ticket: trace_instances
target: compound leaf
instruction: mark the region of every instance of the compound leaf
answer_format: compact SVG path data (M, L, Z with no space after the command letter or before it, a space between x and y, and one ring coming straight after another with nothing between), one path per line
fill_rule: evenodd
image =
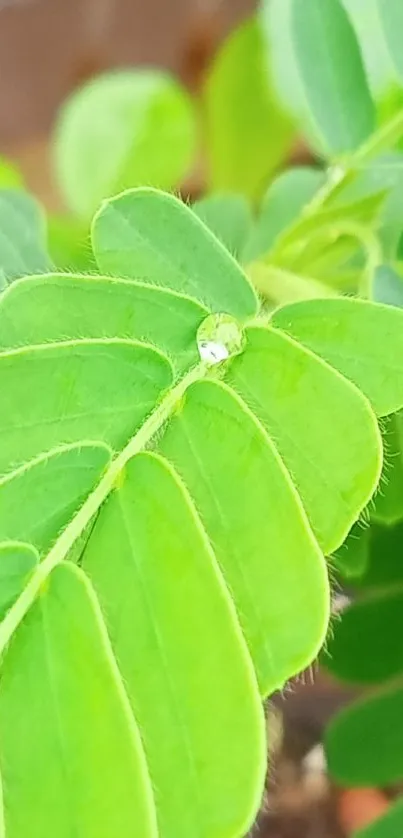
M0 626L0 649L5 657L0 689L0 762L4 775L6 827L11 838L71 835L74 829L85 838L121 835L155 836L152 787L160 834L188 834L196 822L200 838L221 838L247 832L257 808L263 781L264 730L259 700L312 661L325 637L329 610L329 587L324 557L309 523L325 544L338 542L375 488L382 450L369 403L346 378L282 330L267 328L256 295L239 265L194 213L174 197L140 188L105 203L94 221L93 244L100 269L115 277L50 274L16 282L0 299L0 466L5 554L28 549ZM360 371L373 364L373 320L383 337L390 332L394 362L378 347L377 399L392 410L399 401L400 345L396 337L403 311L339 300L352 316L339 341L347 356L357 344ZM306 427L317 409L311 428L327 425L317 438L331 473L322 503L308 483L317 479L286 439L287 427L315 457L318 453ZM340 312L321 300L311 323L313 335L323 322L338 323ZM237 370L244 364L260 404L250 401ZM289 395L285 367L296 370L301 363L297 393ZM267 332L269 343L260 362L255 341ZM337 429L324 411L324 402L341 421ZM67 559L83 563L93 582ZM145 754L141 750L134 718L140 723ZM326 524L325 509L340 513ZM286 414L299 410L298 422ZM345 505L339 501L345 480Z

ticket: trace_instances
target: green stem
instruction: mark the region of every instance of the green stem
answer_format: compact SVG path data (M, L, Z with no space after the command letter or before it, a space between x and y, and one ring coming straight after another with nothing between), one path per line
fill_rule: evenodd
M165 397L122 451L114 459L99 483L86 500L81 508L59 537L44 560L36 568L26 586L16 601L7 613L0 625L0 653L4 650L15 631L30 608L52 570L64 560L69 551L115 486L127 462L146 447L173 413L191 384L205 377L209 367L204 363L200 363L183 378Z
M357 172L383 151L392 148L403 135L403 109L377 131L351 155L337 162L329 168L326 182L319 190L305 209L304 216L313 215L338 194L355 176Z

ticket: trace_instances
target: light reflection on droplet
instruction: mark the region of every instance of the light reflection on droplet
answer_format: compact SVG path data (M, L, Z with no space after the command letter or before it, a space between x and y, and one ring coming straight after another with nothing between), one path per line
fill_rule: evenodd
M197 336L197 342L200 358L206 363L213 365L221 363L229 358L242 352L244 345L244 336L242 328L235 318L227 314L212 314L205 319L199 328Z

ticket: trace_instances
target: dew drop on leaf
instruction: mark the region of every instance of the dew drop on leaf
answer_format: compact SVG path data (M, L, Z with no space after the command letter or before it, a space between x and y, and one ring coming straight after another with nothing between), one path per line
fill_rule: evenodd
M197 344L201 360L209 364L214 365L242 352L245 340L242 328L236 319L227 314L211 314L203 321L198 330L197 337Z

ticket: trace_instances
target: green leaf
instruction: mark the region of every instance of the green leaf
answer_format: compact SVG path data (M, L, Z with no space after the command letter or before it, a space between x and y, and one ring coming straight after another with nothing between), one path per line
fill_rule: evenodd
M401 674L403 670L403 649L401 641L401 627L403 620L403 590L375 593L362 598L343 611L342 618L334 627L327 641L321 662L337 677L352 683L363 684L376 684Z
M112 451L105 445L81 442L79 443L50 451L16 469L8 476L0 478L0 541L8 539L32 543L41 555L49 550L57 534L63 530L80 507L93 487L101 478L111 459Z
M6 834L11 836L30 835L36 838L46 835L67 838L75 832L89 838L109 838L112 834L128 838L134 834L150 838L156 838L157 834L151 788L139 735L111 649L97 600L82 571L69 563L57 568L13 640L3 662L0 696L0 760L3 778Z
M356 200L360 198L374 196L384 193L384 199L378 213L377 233L381 242L385 261L396 258L399 239L403 229L403 154L394 152L376 157L374 161L367 164L357 173L352 183L346 188L341 191L335 202L339 205L347 201Z
M306 96L311 112L330 153L335 155L353 151L359 147L375 129L375 108L371 97L360 51L354 29L340 0L292 0L291 26L293 45Z
M214 234L237 260L241 261L243 250L252 226L252 213L248 201L240 195L230 194L215 194L196 201L192 206L192 210Z
M173 418L160 444L161 451L173 464L189 488L234 599L255 666L262 695L266 695L284 685L285 680L306 666L306 649L322 642L328 616L326 599L327 581L324 561L310 532L296 491L273 443L242 401L222 383L205 381L194 385L190 388L178 414ZM317 609L306 611L307 590L318 603ZM301 627L298 633L289 630L295 618ZM270 551L262 561L262 545L270 546Z
M349 785L367 786L365 785L384 786L401 780L403 776L403 729L401 722L403 711L403 690L400 685L389 687L357 701L340 712L331 722L327 730L325 739L326 753L330 772L338 782Z
M50 215L48 219L48 247L53 265L59 270L70 271L89 271L94 270L95 262L90 243L88 229L81 223L69 217Z
M380 18L390 55L392 60L402 81L403 78L403 56L401 38L401 33L403 29L403 8L400 2L393 0L377 0L378 9Z
M168 74L155 70L137 69L111 72L89 82L77 92L73 93L61 111L55 135L55 165L61 189L68 206L83 219L89 218L103 199L123 189L143 183L168 189L176 186L188 172L194 156L196 127L192 103L187 93Z
M0 189L18 189L23 187L23 181L21 173L15 165L10 161L0 157Z
M231 836L245 834L252 822L260 800L265 774L264 716L256 688L254 674L235 615L232 602L218 569L212 549L200 524L191 500L176 474L166 461L154 454L146 453L137 456L128 463L95 526L84 553L83 566L91 578L102 604L110 637L132 708L141 730L153 787L158 790L158 815L160 834L168 837L190 836L196 822L199 835Z
M395 803L390 805L385 815L375 821L365 828L356 833L355 838L395 838L403 832L403 799L398 799Z
M396 81L396 77L379 22L378 0L342 0L345 8L355 29L363 57L367 75L372 92L378 105L381 99Z
M129 192L106 203L95 217L93 224L93 247L100 270L115 275L137 279L194 297L216 312L229 313L242 319L257 313L257 301L254 291L240 268L223 246L191 210L174 196L144 188Z
M373 521L369 531L370 535L368 561L367 569L360 582L364 588L376 588L403 584L403 566L401 546L403 542L403 524L400 520L395 526L382 526Z
M229 838L246 832L257 809L263 783L263 732L259 693L265 695L312 662L325 636L329 611L329 586L324 558L309 524L305 499L273 431L259 411L240 396L231 380L237 360L251 355L253 334L263 328L263 311L242 269L190 209L173 197L141 188L104 204L94 226L94 250L110 276L50 275L18 281L0 298L0 471L8 498L4 526L39 545L41 557L0 623L0 652L5 656L0 691L0 763L4 770L7 828L11 838L45 835L72 836L149 835L149 796L138 811L135 796L154 787L157 818L175 837L198 825L200 838ZM278 405L269 405L274 427L291 427L305 445L305 426L326 423L329 434L320 438L340 453L332 501L330 473L325 503L340 509L340 473L344 472L347 509L333 527L338 535L375 489L381 451L370 405L343 377L277 330L278 344L309 361L291 402L286 386L278 388ZM328 413L335 404L333 386L338 388L343 410L344 447ZM370 328L377 306L353 304L359 329ZM129 703L141 727L147 766L127 731L133 724ZM255 392L265 392L266 364L252 369ZM99 604L88 580L69 558L88 567L99 595ZM361 350L361 362L372 358L373 331ZM300 426L286 415L288 405L301 411ZM267 359L274 383L281 381L273 358ZM67 750L65 776L61 775L61 743ZM324 301L313 324L327 317ZM128 503L130 514L114 526ZM394 394L392 377L385 382ZM385 333L383 319L376 334Z
M0 544L0 618L2 619L7 611L11 606L18 596L23 590L29 579L32 572L39 562L39 556L37 552L31 545L7 540L6 543ZM3 838L0 825L0 834Z
M267 58L273 78L273 86L280 103L293 121L301 128L304 136L315 149L321 148L321 142L317 135L317 129L313 122L305 96L304 89L293 46L291 26L291 16L293 0L261 0L260 7L260 17L267 53Z
M403 384L400 374L400 359L403 355L403 311L388 306L376 305L362 300L342 299L327 299L322 301L312 300L282 307L273 313L272 320L274 325L284 330L292 337L306 346L324 359L357 385L369 399L377 415L382 416L394 412L403 406Z
M304 214L282 232L277 241L274 258L282 262L287 262L287 250L291 251L292 264L299 264L298 257L299 251L308 245L311 240L315 240L321 235L325 240L326 234L332 243L337 235L350 233L354 235L355 229L353 225L364 224L371 224L376 218L385 199L385 189L356 200L344 203L339 206L331 206L316 212ZM309 263L303 250L302 251L304 268ZM318 254L315 249L310 255L311 260L317 258Z
M386 417L383 421L382 431L385 455L384 467L381 479L371 512L371 518L391 526L403 518L403 417L401 413Z
M332 563L337 571L345 578L355 582L364 575L369 563L370 539L371 533L369 527L364 526L362 521L358 520L353 526L344 542L332 557Z
M287 155L294 136L292 124L280 105L271 80L263 34L256 17L246 21L229 36L214 61L205 85L204 96L207 152L209 167L209 183L212 190L241 192L252 199L261 196L270 175Z
M172 383L171 367L161 354L149 347L127 340L106 340L70 341L20 349L0 354L0 378L3 397L0 425L2 444L0 450L0 475L61 444L91 439L103 441L113 448L124 446L136 428L140 427L154 406L156 401ZM27 401L27 393L41 395Z
M273 308L279 305L283 305L307 299L325 298L329 296L336 296L337 292L330 287L317 280L310 277L277 267L266 262L253 262L248 267L248 275L256 289Z
M8 283L17 278L29 274L39 273L49 268L49 259L46 252L46 236L44 218L42 211L34 199L24 193L12 189L0 190L0 289L6 287Z
M389 265L384 264L378 267L375 273L372 285L372 299L376 302L403 308L403 277L393 268Z
M195 334L208 313L207 309L199 303L183 295L156 286L108 277L73 274L49 274L38 278L23 279L13 284L13 293L3 294L0 321L0 348L8 349L31 344L45 344L67 340L99 337L100 333L106 338L127 338L145 341L158 348L171 358L176 370L180 373L199 360Z
M260 327L247 329L247 349L233 361L226 380L245 400L273 439L301 497L312 528L323 551L328 554L340 545L372 494L367 487L377 485L382 461L374 456L379 436L378 428L362 397L353 386L346 387L346 381L314 355L279 331ZM305 403L316 405L307 423ZM328 415L332 415L332 426L328 422ZM345 439L349 439L348 452L345 445Z
M262 202L259 215L254 225L245 247L243 258L244 262L249 262L263 256L269 252L281 232L292 224L301 214L305 206L314 196L324 182L324 174L319 170L312 167L296 167L281 174L272 182L265 195Z

